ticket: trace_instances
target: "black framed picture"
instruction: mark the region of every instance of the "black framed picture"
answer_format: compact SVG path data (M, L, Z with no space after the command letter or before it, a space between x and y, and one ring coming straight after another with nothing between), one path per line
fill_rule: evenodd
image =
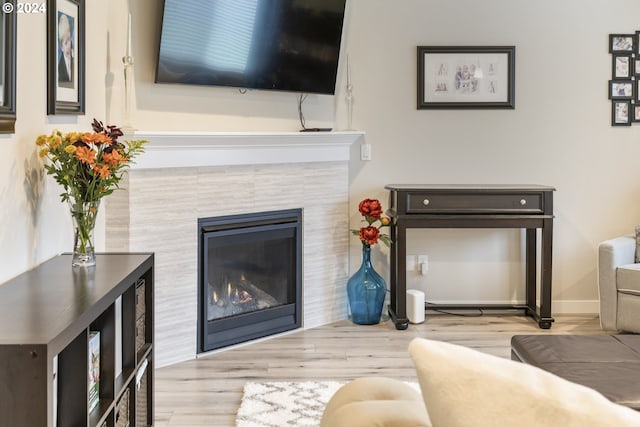
M636 36L635 34L609 34L609 53L632 53L634 52Z
M16 2L13 0L4 0L4 12L0 17L0 53L1 57L0 62L0 134L7 134L15 132L16 110L16 35L17 13L11 13L15 8Z
M634 80L609 80L609 99L630 100L634 98Z
M85 0L47 0L47 9L47 114L51 115L62 114L73 114L80 115L85 113Z
M612 126L631 126L631 109L632 105L630 101L626 100L613 100L612 103Z
M633 74L636 78L640 76L640 58L636 57L633 60Z
M613 54L612 56L613 60L612 65L612 77L615 79L627 79L631 78L634 74L634 68L635 62L632 53L626 53L624 54Z
M465 108L472 109L511 109L515 108L515 46L417 46L417 109Z
M632 106L632 110L631 121L634 122L640 122L640 104L633 104Z

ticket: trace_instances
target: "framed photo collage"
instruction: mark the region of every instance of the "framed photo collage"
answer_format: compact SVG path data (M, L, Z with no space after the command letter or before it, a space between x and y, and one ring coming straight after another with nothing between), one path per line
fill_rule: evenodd
M612 103L611 126L629 126L633 123L640 123L640 40L640 30L632 34L609 34L609 51L612 57L612 78L608 83L608 97Z

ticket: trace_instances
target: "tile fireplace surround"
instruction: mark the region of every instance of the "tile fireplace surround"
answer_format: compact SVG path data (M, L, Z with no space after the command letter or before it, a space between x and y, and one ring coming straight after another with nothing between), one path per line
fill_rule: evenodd
M346 318L347 308L345 284L348 278L349 224L348 187L349 183L348 162L352 143L363 137L362 132L300 133L239 133L137 132L125 135L126 139L149 139L145 152L132 167L120 190L106 198L106 251L155 252L155 319L156 367L196 358L197 310L197 218L295 208L303 208L303 328L310 328Z

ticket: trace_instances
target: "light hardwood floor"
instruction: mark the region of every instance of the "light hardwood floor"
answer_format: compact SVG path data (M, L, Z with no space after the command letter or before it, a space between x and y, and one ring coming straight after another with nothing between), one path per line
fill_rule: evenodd
M158 369L155 373L155 427L219 426L230 427L235 425L235 414L240 404L243 386L248 381L263 381L350 380L366 375L387 376L408 381L417 381L407 350L408 344L415 336L445 341L463 345L506 358L510 358L510 337L517 334L602 334L597 315L556 316L556 321L550 330L540 330L534 321L521 315L487 314L480 317L464 317L440 314L428 311L425 324L411 325L406 331L397 331L389 319L373 326L362 326L343 321L304 331L297 331L259 342L212 354L193 360Z

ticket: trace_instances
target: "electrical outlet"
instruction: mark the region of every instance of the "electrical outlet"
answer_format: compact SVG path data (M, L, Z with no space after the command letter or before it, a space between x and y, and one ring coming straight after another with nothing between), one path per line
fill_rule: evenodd
M360 149L361 147L361 160L364 161L368 161L372 160L372 151L371 144L366 143L362 143Z
M426 275L429 269L429 264L428 255L418 255L417 258L418 270L421 275Z
M416 271L417 266L416 261L416 256L414 255L407 255L406 258L406 271Z

